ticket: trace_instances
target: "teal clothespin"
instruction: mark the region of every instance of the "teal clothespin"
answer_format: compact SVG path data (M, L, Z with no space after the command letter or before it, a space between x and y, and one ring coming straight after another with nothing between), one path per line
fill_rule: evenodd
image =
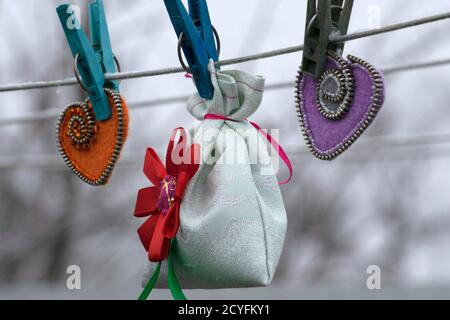
M181 1L182 0L164 0L165 5L169 14L172 24L179 39L179 43L189 64L189 70L184 64L179 53L180 59L186 71L192 73L193 78L200 96L206 99L212 99L214 94L214 90L212 85L208 66L210 59L217 62L220 54L220 41L216 32L211 23L210 17L207 5L206 0L188 0L189 4L189 14ZM216 35L218 43L217 46L213 35Z
M318 78L324 71L326 63L326 55L327 51L342 53L344 47L344 43L331 43L329 39L330 35L334 33L345 35L348 30L353 3L353 0L337 0L308 0L305 36L303 57L302 68L303 72Z
M103 0L98 0L91 3L89 7L90 11L90 31L92 46L97 55L100 59L100 63L105 74L112 74L117 72L120 68L116 58L113 53L110 38L104 7ZM119 91L119 80L105 80L105 86L116 91Z
M119 90L119 83L116 81L111 81L105 80L105 73L115 73L118 69L115 64L115 59L112 51L106 19L102 0L97 0L89 4L90 17L90 29L92 40L92 44L88 39L84 31L82 30L73 10L70 5L66 4L62 5L57 8L57 12L74 58L76 58L76 66L81 76L82 85L86 90L92 103L96 119L100 121L107 121L111 116L111 109L108 98L103 88L110 88L117 91Z

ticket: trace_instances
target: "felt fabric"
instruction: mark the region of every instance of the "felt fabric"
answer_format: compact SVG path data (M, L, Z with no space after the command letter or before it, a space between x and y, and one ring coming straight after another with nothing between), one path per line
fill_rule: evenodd
M119 115L116 108L112 107L112 115L110 119L102 122L98 121L96 123L97 127L94 140L90 145L88 149L78 149L67 135L68 127L70 119L70 115L66 113L66 116L61 122L58 134L59 142L64 154L68 156L72 165L77 172L90 181L96 181L102 176L107 168L108 164L112 158L116 145L117 137L120 133L123 137L122 141L125 142L128 132L129 116L127 106L122 97L123 115ZM123 132L119 132L118 116L123 117ZM111 106L115 105L112 97L108 94L109 101Z
M373 90L374 80L368 70L362 65L355 63L351 63L351 67L355 82L355 89L353 101L349 110L343 119L337 121L328 119L321 115L316 103L317 97L317 80L308 74L303 74L303 89L303 96L299 98L303 101L302 110L306 132L315 150L322 155L328 155L338 150L341 146L350 141L352 137L365 123L368 119L373 107ZM329 58L326 66L327 70L340 68L335 60ZM384 100L384 91L382 97L382 104Z
M216 71L213 62L210 66L211 78L215 91L213 100L204 100L197 94L189 99L188 110L200 122L192 131L193 141L201 145L202 161L198 171L189 184L181 205L180 218L180 230L177 236L177 245L174 252L174 267L183 288L229 288L267 286L273 278L283 247L287 223L286 212L269 152L270 143L247 120L258 108L262 100L265 81L262 77L252 75L242 71ZM143 281L144 286L148 282L158 264L147 263ZM167 267L165 261L162 266L158 287L166 287ZM223 120L204 120L207 114L219 115L235 121Z

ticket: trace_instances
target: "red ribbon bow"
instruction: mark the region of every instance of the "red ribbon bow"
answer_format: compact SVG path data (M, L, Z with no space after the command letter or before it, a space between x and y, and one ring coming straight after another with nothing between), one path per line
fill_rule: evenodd
M140 190L138 194L135 212L135 216L140 218L150 216L146 222L139 228L138 233L143 245L148 252L150 261L155 262L160 262L167 259L169 251L171 239L175 238L178 231L180 222L179 217L180 206L186 187L199 168L200 150L200 146L196 144L187 146L187 136L184 128L178 128L173 131L168 147L166 157L166 169L155 152L152 148L147 149L144 166L144 173L154 186ZM179 140L175 146L175 139L178 133L180 133Z

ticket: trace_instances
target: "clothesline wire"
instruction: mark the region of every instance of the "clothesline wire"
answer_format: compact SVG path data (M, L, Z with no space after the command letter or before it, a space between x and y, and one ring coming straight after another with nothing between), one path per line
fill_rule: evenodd
M358 155L359 152L347 151L348 156L344 159L338 160L332 163L343 164L351 164L372 162L376 163L381 162L402 162L406 161L413 162L431 160L450 159L450 149L446 148L445 150L432 151L425 154L417 155L415 152L414 155L408 154L392 155L391 153L388 157L372 155L373 153L369 156L365 154ZM65 171L69 169L67 167L60 158L54 155L49 155L44 157L23 159L12 158L10 159L0 159L0 170L24 170ZM118 164L118 169L127 169L142 166L143 160L142 151L139 157L130 158L121 160ZM325 164L330 162L320 161L316 159L306 159L301 161L302 166ZM293 153L290 155L291 160L304 156L303 152L298 153Z
M346 153L345 158L339 160L337 163L357 163L364 162L401 161L432 160L450 157L450 133L442 134L425 134L406 137L381 136L377 137L366 137ZM50 170L60 171L67 168L62 159L55 154L44 154L21 157L11 156L0 156L0 170ZM376 150L382 150L404 148L411 148L415 149L424 147L428 150L435 149L435 151L429 151L418 154L411 155L402 151L400 155L402 157L397 157L389 152L389 158L376 158ZM127 151L123 156L119 163L119 167L135 167L142 164L143 151ZM286 151L291 158L306 157L306 164L314 165L327 162L307 160L312 156L307 149L293 146L287 146ZM371 152L368 158L366 152ZM305 161L301 161L302 165L305 165ZM422 156L424 153L426 157Z
M440 14L374 29L343 35L334 35L330 36L330 41L335 42L345 42L395 31L435 22L450 18L450 12ZM54 155L44 155L33 159L0 158L0 169L18 169L22 168L26 169L55 168L55 165L65 168L58 157ZM76 85L78 81L74 78L59 80L31 82L0 85L0 92L16 91L38 89ZM217 63L219 67L236 64L299 52L303 50L304 46L300 45L265 52L236 58L223 60ZM165 69L124 72L113 74L108 74L104 77L109 80L123 80L158 76L185 72L182 68L178 67L164 68ZM434 139L424 142L427 138L427 136L419 136L414 139L410 139L406 141L396 141L393 139L389 145L389 137L385 138L385 143L382 143L378 146L385 146L393 145L400 147L420 146L424 143L428 145L450 143L450 135L440 134L438 140ZM383 70L386 75L398 72L414 70L445 65L450 63L449 59L391 67ZM54 117L56 109L51 109L17 119L0 119L0 125L15 123L44 120ZM173 103L186 100L188 96L181 96L154 100L134 104L134 108L138 108ZM293 82L282 82L273 84L268 86L267 90L274 90L281 89L293 86ZM299 149L293 152L296 156L303 155L308 151ZM134 165L138 163L128 162L129 165ZM40 163L37 159L45 160ZM122 164L126 165L125 160Z
M450 12L444 13L421 18L369 30L351 33L346 35L330 35L330 42L346 42L367 37L391 32L436 22L450 18ZM0 92L7 92L49 88L76 85L78 81L74 78L68 78L68 79L19 83L12 84L0 85ZM290 54L302 51L305 46L299 45L260 53L236 58L222 60L217 63L218 66L224 66L237 64L257 60L270 58L283 55ZM104 77L109 80L124 80L148 77L153 77L185 72L182 67L171 67L162 69L152 70L122 72L114 74L108 74Z
M39 121L44 121L56 118L60 114L61 110L60 108L51 108L53 109L42 110L15 117L4 118L0 118L0 127L5 126L23 124ZM412 63L389 67L382 69L383 74L387 76L397 73L403 72L414 71L435 67L450 65L450 58L443 59L419 63ZM169 97L129 103L130 109L134 110L186 102L190 95L181 95L179 96ZM285 81L270 84L266 86L266 91L279 90L289 88L296 84L292 81Z

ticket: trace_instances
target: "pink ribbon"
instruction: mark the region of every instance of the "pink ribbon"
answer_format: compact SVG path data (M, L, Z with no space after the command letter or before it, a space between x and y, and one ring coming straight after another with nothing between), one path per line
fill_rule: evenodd
M280 145L271 135L266 132L257 124L248 120L245 120L263 135L276 151L285 164L289 170L290 175L288 179L282 182L279 182L279 185L285 185L289 183L292 178L293 174L293 168L290 160L286 153ZM242 121L235 120L221 115L215 114L208 114L203 118L206 120L218 120L225 121L240 122Z

